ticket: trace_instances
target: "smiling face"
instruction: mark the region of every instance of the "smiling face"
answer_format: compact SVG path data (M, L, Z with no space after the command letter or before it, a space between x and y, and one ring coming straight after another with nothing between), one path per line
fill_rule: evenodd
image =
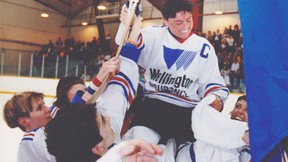
M245 122L248 122L247 106L247 104L246 100L241 100L237 101L235 105L233 110L232 110L230 114L231 114L231 119L238 120Z
M190 12L185 11L181 11L176 13L176 17L172 18L168 18L168 20L164 19L164 23L176 37L183 39L187 39L189 36L191 32L193 26L192 13Z

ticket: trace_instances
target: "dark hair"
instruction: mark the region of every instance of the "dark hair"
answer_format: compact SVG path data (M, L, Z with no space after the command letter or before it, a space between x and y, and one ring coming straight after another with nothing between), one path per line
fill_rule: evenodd
M50 153L55 156L57 161L62 162L94 162L101 157L92 152L92 148L104 139L102 137L100 134L97 122L96 121L96 116L97 112L94 104L80 104L76 103L67 106L58 111L57 116L49 122L45 129L46 139L47 148Z
M246 102L246 95L242 95L244 96L240 96L237 100L237 102L241 100L245 100Z
M40 93L32 91L27 91L19 93L18 93L14 95L11 99L7 101L4 107L3 111L3 115L6 122L9 127L12 128L19 127L22 131L26 131L24 126L23 126L19 124L18 119L21 117L30 117L30 112L32 112L33 111L32 102L33 99L43 99L44 95L43 93Z
M174 18L176 17L176 13L181 11L192 12L193 4L188 0L165 0L162 6L162 15L167 21L170 18Z
M85 83L83 79L80 78L82 77L70 76L66 76L68 77L63 77L60 79L59 80L56 90L56 100L53 104L53 105L61 108L66 105L70 103L67 99L67 93L72 86L76 84L81 84L85 85Z

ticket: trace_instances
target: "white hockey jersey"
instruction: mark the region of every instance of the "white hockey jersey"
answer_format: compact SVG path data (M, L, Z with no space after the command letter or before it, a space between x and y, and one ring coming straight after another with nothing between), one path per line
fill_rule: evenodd
M218 61L213 46L205 39L194 34L193 34L182 43L178 42L171 34L168 28L163 26L153 26L151 27L147 27L142 30L138 41L141 54L138 63L140 66L146 69L145 76L146 81L145 86L145 94L147 97L159 99L163 101L185 107L195 107L200 100L209 94L213 93L219 96L225 102L230 91L225 87L225 83L219 72Z
M120 56L120 72L115 75L115 76L111 78L106 89L99 99L96 103L97 111L99 111L102 115L110 117L110 125L116 136L115 143L120 143L121 139L120 135L123 124L123 122L126 112L130 106L136 94L138 84L138 80L139 76L137 64L129 59Z
M46 146L44 130L41 127L30 132L26 132L23 137L18 149L18 154L17 161L20 162L52 162L56 161L54 156L51 155L47 150L47 146Z
M215 99L215 95L209 95L202 100L196 107L193 111L191 119L192 121L192 127L196 140L193 145L196 159L197 162L234 162L245 162L246 156L244 148L246 145L242 138L246 130L248 130L248 123L235 120L228 119L221 113L212 108L210 105Z
M110 124L112 129L116 136L115 143L120 143L121 139L120 135L125 115L129 108L132 101L135 97L138 84L139 80L138 65L131 58L127 57L121 55L119 59L120 59L120 71L115 76L111 78L105 90L96 102L97 111L101 113L102 115L110 117ZM96 92L101 84L101 82L95 77L90 83L85 93L80 97L83 100L79 102L84 103L90 98L92 94ZM137 49L131 45L130 46L133 50ZM127 47L123 47L124 51ZM127 52L131 50L130 48ZM74 96L75 98L79 96Z
M27 132L24 134L20 144L19 145L18 150L17 161L20 162L54 162L56 161L55 157L48 152L46 143L45 141L46 137L44 132L44 128L37 128L37 129L30 131L32 132ZM51 107L51 117L54 118L54 117L59 109L60 108L55 107Z

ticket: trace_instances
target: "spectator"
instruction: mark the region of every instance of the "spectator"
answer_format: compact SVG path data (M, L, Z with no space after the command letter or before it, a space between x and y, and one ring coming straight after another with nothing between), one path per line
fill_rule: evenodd
M233 90L231 88L231 84L229 75L230 71L231 70L227 69L227 65L226 67L225 65L221 71L221 75L225 81L225 83L227 87L228 88L230 89L228 90Z
M90 44L91 51L94 56L94 58L98 58L97 57L99 53L99 45L98 45L96 37L93 37L93 39Z
M218 32L213 32L212 38L214 42L215 46L215 49L216 53L219 52L221 45L222 35L219 30L218 28L217 31Z
M231 88L233 89L238 87L236 77L237 77L237 73L239 69L240 66L237 60L238 59L234 59L234 60L231 67L230 72L230 76L229 74L231 83Z
M110 47L111 35L109 34L108 33L105 37L104 47L104 51L108 53L109 55L111 51Z
M238 47L240 45L240 41L241 33L238 25L236 25L238 24L234 25L234 28L232 32L232 36L235 41L235 42L237 45Z
M227 51L228 53L231 52L233 53L234 51L234 40L232 36L230 35L229 34L227 38L226 36L227 47Z
M63 40L62 42L61 37L58 37L57 41L56 42L57 53L58 53L62 50L63 46Z
M49 55L54 55L55 53L54 54L54 49L55 47L53 42L51 41L53 40L49 40L49 42L47 46L48 47L47 51Z

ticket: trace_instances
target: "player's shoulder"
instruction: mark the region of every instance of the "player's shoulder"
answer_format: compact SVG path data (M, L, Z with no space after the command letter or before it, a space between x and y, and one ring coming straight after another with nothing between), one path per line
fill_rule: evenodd
M205 38L194 33L192 36L193 38L194 39L202 43L210 44L210 42Z
M204 47L205 48L206 48L210 50L214 49L213 45L205 38L201 36L196 35L198 34L194 34L192 35L191 36L191 40L190 38L188 42L187 40L188 45L190 43L194 44L197 49L198 47L198 50L202 51Z
M51 107L51 116L53 119L56 115L59 109L59 108L55 106L51 106L50 109Z
M26 132L23 136L21 140L21 143L25 142L26 143L28 142L29 143L37 141L40 137L41 139L44 134L44 130L42 128L38 128L36 129L35 129L29 132Z

